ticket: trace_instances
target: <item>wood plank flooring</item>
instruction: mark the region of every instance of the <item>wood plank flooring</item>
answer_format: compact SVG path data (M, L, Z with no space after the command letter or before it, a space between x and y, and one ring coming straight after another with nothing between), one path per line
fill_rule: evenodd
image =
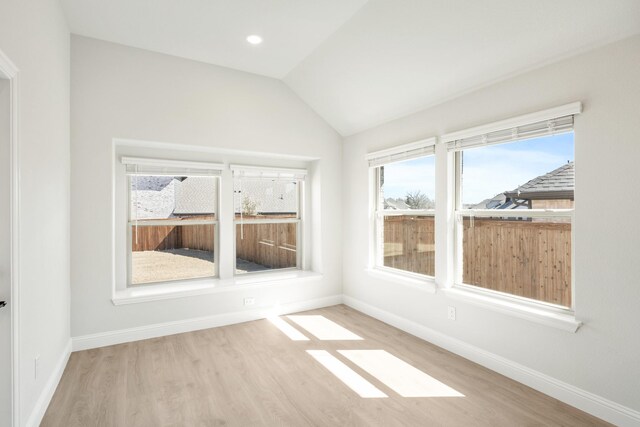
M97 426L434 426L601 426L607 423L469 361L344 306L336 306L303 313L322 315L365 339L358 341L321 341L283 316L284 320L309 337L310 341L293 341L267 320L257 321L73 353L61 381L43 420L42 426L86 427ZM351 349L369 349L384 350L460 392L465 397L404 398L337 352ZM386 394L388 398L362 399L305 351L325 349Z

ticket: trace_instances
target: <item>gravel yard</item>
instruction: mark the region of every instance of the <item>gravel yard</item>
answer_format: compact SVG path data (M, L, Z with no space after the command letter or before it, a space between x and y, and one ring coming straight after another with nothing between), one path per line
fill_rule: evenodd
M137 251L132 253L132 285L184 279L188 279L210 277L215 275L214 252L188 249L173 249L160 251ZM265 266L237 258L237 273L243 273L256 271L269 270Z
M133 252L132 257L132 284L140 284L185 279L210 277L215 275L215 268L213 252L185 249L173 249L161 251L141 251Z

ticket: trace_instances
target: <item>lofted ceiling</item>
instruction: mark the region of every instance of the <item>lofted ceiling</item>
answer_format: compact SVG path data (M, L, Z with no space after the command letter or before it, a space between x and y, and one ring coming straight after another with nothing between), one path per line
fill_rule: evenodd
M342 25L367 1L365 0L126 0L60 0L72 33L139 48L259 74L280 79L285 75ZM265 40L261 45L253 46L246 42L246 36L259 34Z
M72 32L78 34L281 79L342 135L349 135L446 100L498 80L569 55L640 33L640 0L344 0L61 0ZM263 45L251 46L244 39L250 34L260 34L264 39Z

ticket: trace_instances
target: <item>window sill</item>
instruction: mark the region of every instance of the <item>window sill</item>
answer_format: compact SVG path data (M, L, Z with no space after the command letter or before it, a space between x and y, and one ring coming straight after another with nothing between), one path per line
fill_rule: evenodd
M380 279L382 279L413 288L433 294L436 294L436 288L435 279L427 277L422 278L411 275L379 268L370 268L365 271L371 276Z
M197 281L183 281L135 287L115 291L112 298L112 304L118 305L132 304L210 294L233 291L247 290L269 286L278 286L291 284L292 281L315 281L321 279L323 275L315 272L294 270L283 272L271 272L260 274L253 274L249 277L236 277L229 279L209 279Z
M536 304L529 304L504 298L498 296L488 295L483 292L478 292L459 287L449 288L442 290L449 297L460 300L498 312L569 332L575 333L583 323L576 319L574 314L568 310L556 309L552 307L537 306Z

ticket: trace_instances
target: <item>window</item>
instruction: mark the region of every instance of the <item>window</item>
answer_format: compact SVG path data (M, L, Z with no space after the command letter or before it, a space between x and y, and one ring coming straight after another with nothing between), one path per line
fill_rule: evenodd
M291 268L301 268L301 231L304 182L306 170L268 169L238 166L232 166L234 179L235 243L236 261L235 274L241 274Z
M495 294L523 298L568 309L572 308L572 225L574 202L574 149L573 114L527 125L454 140L448 143L448 148L455 153L456 181L455 214L456 218L455 245L455 282L457 287L487 291Z
M410 273L428 276L435 276L435 160L433 148L434 140L428 140L374 153L368 154L369 164L373 169L375 193L374 222L374 264L376 268L389 269L398 272Z
M128 253L128 285L132 286L212 277L216 277L219 176L219 171L203 169L212 165L164 161L157 164L147 159L122 158L127 167L128 207L127 235Z

